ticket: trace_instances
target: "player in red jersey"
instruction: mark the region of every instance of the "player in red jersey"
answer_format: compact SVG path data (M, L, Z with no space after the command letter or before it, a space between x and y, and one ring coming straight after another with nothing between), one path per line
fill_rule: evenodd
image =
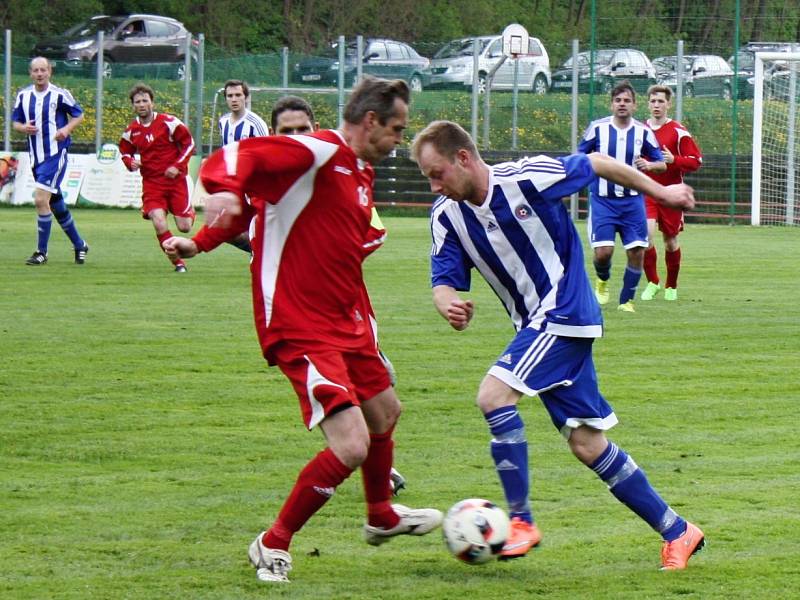
M702 163L702 155L693 138L684 126L668 117L673 91L667 86L653 85L648 90L648 107L651 116L647 121L648 126L654 131L667 165L666 173L646 173L664 186L683 182L683 173L698 171ZM684 214L682 210L666 207L657 203L651 197L646 197L646 208L649 245L644 258L644 269L648 284L640 296L643 301L652 300L661 289L660 281L657 271L657 252L654 245L655 226L657 222L662 235L664 243L667 272L663 299L670 301L677 300L677 283L681 259L681 252L677 236L683 230Z
M123 162L130 171L140 170L142 177L143 186L142 201L142 217L152 221L159 244L172 237L167 221L167 213L173 214L176 226L182 232L189 232L195 219L195 212L191 205L190 179L187 174L189 160L194 152L194 143L188 128L175 116L154 112L154 92L149 86L139 83L130 90L129 97L137 115L122 135L119 144ZM185 263L180 259L171 259L177 273L186 273Z
M385 233L373 205L372 191L374 172L370 164L385 158L401 141L408 118L409 89L404 82L366 78L353 92L344 111L344 123L339 131L326 130L307 135L254 138L229 145L211 155L200 172L204 187L211 194L206 204L207 232L225 228L233 238L249 226L253 251L251 269L256 326L262 351L269 363L278 366L290 380L299 398L304 422L309 429L319 425L328 445L304 467L272 526L254 539L248 555L261 581L286 582L293 562L288 551L293 535L328 501L337 487L360 465L367 507L367 520L363 532L368 544L379 545L398 534L422 535L439 526L443 515L436 509L412 509L390 502L389 476L393 455L393 430L402 409L377 350L362 271L362 260L381 245ZM190 257L219 243L200 232L193 239L173 238L162 244L170 256Z

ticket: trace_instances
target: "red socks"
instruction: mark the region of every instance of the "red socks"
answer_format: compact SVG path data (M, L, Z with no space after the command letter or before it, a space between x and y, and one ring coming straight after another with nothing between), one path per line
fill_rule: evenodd
M667 268L667 275L666 288L677 288L677 282L680 269L681 257L681 249L679 248L672 252L665 252L665 260Z
M337 487L353 472L338 459L330 448L326 448L315 456L300 473L293 489L284 504L275 522L262 539L265 546L274 549L288 550L292 535L301 529L308 519L320 509L333 494Z
M657 271L657 252L655 246L647 248L644 255L644 262L643 267L647 281L655 284L659 284L659 277Z
M399 518L392 508L391 503L390 473L393 461L393 451L394 443L392 438L393 428L382 434L370 434L370 447L367 457L361 466L363 484L366 498L369 524L373 526L389 529L397 525Z

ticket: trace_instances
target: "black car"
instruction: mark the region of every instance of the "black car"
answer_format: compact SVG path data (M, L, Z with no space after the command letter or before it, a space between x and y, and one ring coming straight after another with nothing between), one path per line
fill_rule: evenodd
M592 54L588 51L577 53L578 71L578 93L585 93L590 91L593 73L594 81L594 93L608 94L617 84L626 79L630 81L635 90L642 93L646 91L648 87L656 82L655 69L647 56L641 51L633 49L603 49L594 51L594 64L592 69L589 61ZM571 56L560 68L553 73L551 87L552 91L570 92L572 88L573 66L573 60Z
M685 97L716 97L729 100L732 96L733 72L724 58L714 55L683 55L682 71L683 93ZM653 59L653 65L656 70L657 83L676 89L678 72L677 67L678 56L665 56Z
M361 59L363 73L389 79L404 79L413 91L421 91L426 84L428 77L426 71L430 60L419 55L412 47L405 43L388 39L366 38L363 45L364 49ZM295 64L292 73L293 83L320 85L324 86L337 85L339 69L339 48L336 42L319 56L308 56ZM345 43L344 85L349 88L354 82L357 70L357 45L355 41Z
M172 18L145 14L133 14L125 16L96 16L74 26L59 35L39 41L33 49L33 56L45 56L58 67L62 66L68 71L90 75L95 72L98 51L97 38L100 31L104 33L103 49L104 53L103 76L110 77L114 74L133 76L157 76L163 73L182 79L185 75L185 52L187 39L192 36L181 23ZM192 42L190 51L192 58L196 59L196 41Z

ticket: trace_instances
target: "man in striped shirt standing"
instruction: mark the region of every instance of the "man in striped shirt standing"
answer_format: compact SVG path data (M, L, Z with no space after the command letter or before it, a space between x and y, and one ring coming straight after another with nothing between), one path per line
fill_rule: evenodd
M595 285L595 293L598 301L602 306L609 301L608 285L616 234L619 233L627 255L627 264L623 277L623 284L619 297L619 311L635 312L633 301L643 268L644 253L649 244L644 199L639 191L615 184L602 177L594 182L590 189L590 214L588 225L590 244L594 251L594 265L597 277ZM635 92L629 81L623 81L611 91L611 107L612 115L592 122L587 129L579 146L579 151L587 154L595 152L609 156L625 164L638 167L642 171L660 173L667 169L654 134L645 124L633 118L636 109Z
M12 117L14 130L27 135L30 160L35 182L34 200L38 216L38 239L37 250L26 260L26 264L36 266L45 264L48 259L48 246L53 214L73 245L75 264L84 264L89 247L80 235L59 188L68 166L67 152L71 143L70 134L83 120L83 111L69 91L51 84L52 67L45 57L36 57L30 61L29 71L33 84L21 90L17 95Z
M252 137L260 137L269 135L268 126L261 117L247 108L247 101L250 95L249 88L246 82L239 80L228 80L224 85L225 100L231 112L224 115L219 119L219 129L223 146L233 142Z
M474 314L474 301L461 298L459 292L469 291L473 267L481 274L503 304L518 332L482 380L476 399L492 435L490 450L509 506L511 529L500 558L522 557L542 539L533 517L529 495L528 455L525 428L516 406L522 395L538 395L575 456L607 484L612 494L663 536L662 570L682 569L703 544L703 531L679 516L651 486L644 472L623 450L607 439L604 433L618 422L613 410L600 393L592 357L593 340L602 335L602 315L584 268L582 243L561 199L603 178L616 184L646 193L661 203L678 208L690 208L695 204L691 188L683 184L665 187L622 163L599 153L579 154L556 159L540 156L489 166L481 158L469 134L457 124L438 120L416 135L410 152L438 197L431 212L431 277L435 307L455 330L466 330Z

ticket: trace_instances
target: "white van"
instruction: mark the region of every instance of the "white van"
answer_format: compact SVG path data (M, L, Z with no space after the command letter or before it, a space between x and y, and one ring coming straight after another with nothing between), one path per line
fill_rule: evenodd
M502 56L502 35L458 39L447 43L432 57L429 68L430 78L429 88L472 86L473 76L473 39L479 40L479 60L478 79L480 92L485 91L487 74ZM529 54L519 58L518 85L520 90L527 90L539 94L545 94L550 87L551 77L548 53L538 38L529 37ZM514 59L507 59L494 75L492 90L499 89L509 90L513 88Z

